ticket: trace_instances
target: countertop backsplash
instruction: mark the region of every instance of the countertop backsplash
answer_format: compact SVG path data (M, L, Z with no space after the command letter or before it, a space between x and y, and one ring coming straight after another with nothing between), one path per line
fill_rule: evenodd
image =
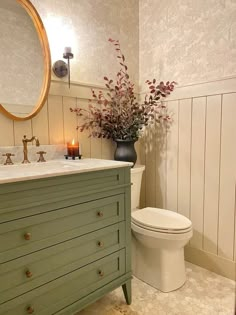
M63 144L61 145L41 145L38 147L35 146L35 144L28 143L28 158L30 162L37 162L39 156L40 155L36 153L40 151L45 151L46 153L44 156L46 161L58 159L62 159L66 153L67 152L66 147L67 146ZM23 145L21 146L8 146L0 147L0 165L2 165L5 163L6 157L1 155L8 153L11 153L15 155L11 157L12 160L14 164L20 164L23 160Z

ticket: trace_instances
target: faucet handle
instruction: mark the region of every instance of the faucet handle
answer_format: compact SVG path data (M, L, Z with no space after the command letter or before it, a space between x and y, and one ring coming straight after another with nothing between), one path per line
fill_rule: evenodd
M5 162L4 165L13 165L14 164L11 159L11 156L16 156L14 154L8 153L4 153L6 154L2 154L2 156L6 156L7 157Z
M46 161L43 155L47 153L44 151L40 151L36 153L39 154L39 158L37 162L46 162Z

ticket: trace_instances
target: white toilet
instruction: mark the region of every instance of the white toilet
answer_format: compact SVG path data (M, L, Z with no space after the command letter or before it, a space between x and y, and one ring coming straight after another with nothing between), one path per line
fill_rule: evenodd
M136 277L154 287L164 292L169 292L177 289L185 283L186 278L184 256L184 247L192 237L192 224L189 219L175 212L163 209L153 208L149 207L142 209L138 209L139 205L141 185L142 176L145 166L135 166L131 171L131 180L132 184L131 191L131 207L132 211L131 216L132 236L132 265L133 273Z

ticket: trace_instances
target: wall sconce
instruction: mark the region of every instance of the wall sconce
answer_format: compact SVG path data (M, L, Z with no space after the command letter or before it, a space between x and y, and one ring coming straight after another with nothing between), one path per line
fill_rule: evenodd
M62 78L68 75L68 79L69 89L70 87L70 59L73 59L74 56L71 50L71 47L65 47L63 55L64 60L65 59L67 59L67 63L62 60L60 60L56 61L53 65L53 71L56 76L60 78Z

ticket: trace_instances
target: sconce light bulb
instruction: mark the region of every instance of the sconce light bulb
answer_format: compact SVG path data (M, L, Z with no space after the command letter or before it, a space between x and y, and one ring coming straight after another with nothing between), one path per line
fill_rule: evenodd
M65 47L64 49L64 53L67 54L68 53L72 53L72 51L71 47Z

